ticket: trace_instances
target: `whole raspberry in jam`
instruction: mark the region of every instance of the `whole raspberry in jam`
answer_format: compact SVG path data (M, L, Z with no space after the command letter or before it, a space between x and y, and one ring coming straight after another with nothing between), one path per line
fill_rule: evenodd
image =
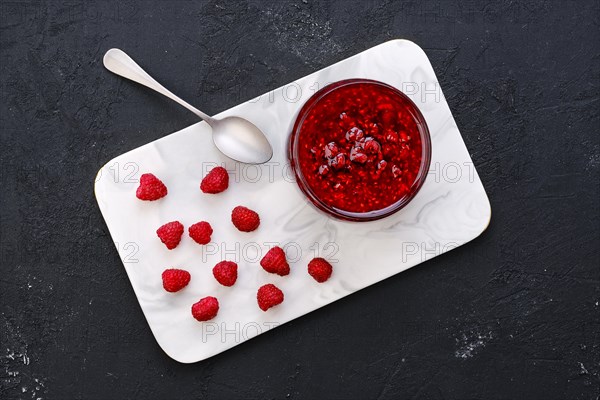
M361 164L365 163L368 159L367 155L363 152L361 147L354 147L351 149L350 156L350 160Z
M136 197L141 200L150 201L157 200L167 195L168 191L167 188L162 181L152 174L150 173L144 173L140 178L140 182L139 186L136 191Z
M273 284L267 284L261 287L260 287L257 293L257 300L260 310L266 311L270 308L282 303L284 299L284 295L282 291Z
M344 153L339 153L334 157L328 160L329 166L336 170L340 170L346 167L347 163L346 162L346 154Z
M336 156L337 155L339 151L336 143L334 142L330 142L325 146L324 151L324 156L327 158L332 158Z
M369 137L370 138L366 138L363 147L365 151L369 154L378 154L381 148L380 144L375 140L374 139Z
M345 137L348 142L352 142L361 140L364 136L364 132L359 128L358 127L354 127L352 128L346 132Z

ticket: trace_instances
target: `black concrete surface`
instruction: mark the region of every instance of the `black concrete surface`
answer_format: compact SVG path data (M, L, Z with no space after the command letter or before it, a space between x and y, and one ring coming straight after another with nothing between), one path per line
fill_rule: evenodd
M0 256L0 399L233 399L237 398L418 399L598 399L600 377L599 167L600 7L598 1L449 1L276 1L2 1L0 5L0 161ZM152 337L92 194L94 176L101 165L117 155L196 122L194 115L145 89L117 78L102 68L101 57L111 46L126 49L171 89L211 113L218 112L392 38L409 38L425 48L491 200L493 212L490 228L475 241L199 364L182 365L165 356Z

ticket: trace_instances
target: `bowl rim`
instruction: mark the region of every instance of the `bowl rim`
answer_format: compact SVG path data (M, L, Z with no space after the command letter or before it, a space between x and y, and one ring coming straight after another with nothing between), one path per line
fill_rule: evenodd
M431 156L431 139L429 129L423 115L418 107L405 93L393 86L379 81L365 78L350 78L330 83L313 94L303 105L297 115L288 141L288 159L295 176L297 185L314 206L329 215L341 220L361 222L381 219L393 214L403 208L413 199L423 186L430 168ZM421 165L409 193L390 205L381 209L365 212L351 212L330 206L317 197L306 181L298 163L297 146L299 131L311 109L325 96L336 90L346 86L365 83L378 85L389 89L409 104L408 109L416 123L421 137L422 149Z

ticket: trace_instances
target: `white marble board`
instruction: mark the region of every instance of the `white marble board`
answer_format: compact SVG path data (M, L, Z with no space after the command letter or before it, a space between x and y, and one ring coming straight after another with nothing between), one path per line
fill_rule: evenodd
M148 323L158 343L170 357L183 363L197 362L217 354L257 335L407 269L475 238L488 227L491 214L490 203L428 59L421 48L408 40L393 40L377 46L217 115L238 115L250 120L265 132L274 147L274 157L268 164L261 166L240 165L221 155L212 144L210 128L202 121L110 160L99 172L95 184L96 198ZM385 82L405 92L420 108L431 132L432 144L431 170L422 189L409 205L396 214L378 221L358 223L334 220L313 207L296 186L287 159L288 136L299 109L314 92L329 83L348 78L367 78ZM266 272L259 266L258 260L274 242L284 246L291 264L291 274L283 278ZM139 175L150 171L165 182L170 193L164 198L153 202L138 201L135 196ZM217 163L231 171L230 189L218 195L202 194L198 185L206 172ZM254 233L241 233L230 222L230 211L240 204L256 210L261 215L261 226ZM175 295L162 290L161 272L170 267L187 269L193 275L189 286ZM256 306L256 289L266 283L274 283L285 292L285 302L265 313ZM178 219L186 228L181 244L171 252L158 240L155 231L161 224ZM201 323L192 318L189 307L207 294L219 298L220 312L213 321ZM229 288L219 285L212 276L212 266L224 258L239 262L239 276L236 284ZM328 258L334 266L333 278L320 285L307 274L306 264L316 255ZM213 242L203 248L187 236L187 226L205 219L214 226ZM123 312L134 305L123 304Z

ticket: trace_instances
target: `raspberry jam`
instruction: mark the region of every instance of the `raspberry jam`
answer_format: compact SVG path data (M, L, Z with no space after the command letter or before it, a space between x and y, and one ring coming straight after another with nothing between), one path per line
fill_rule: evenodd
M400 91L384 83L363 79L353 79L334 83L323 88L310 98L300 111L290 138L289 157L300 188L318 208L338 218L359 221L379 219L396 212L410 201L421 187L429 169L431 150L429 132L423 117L413 102Z

